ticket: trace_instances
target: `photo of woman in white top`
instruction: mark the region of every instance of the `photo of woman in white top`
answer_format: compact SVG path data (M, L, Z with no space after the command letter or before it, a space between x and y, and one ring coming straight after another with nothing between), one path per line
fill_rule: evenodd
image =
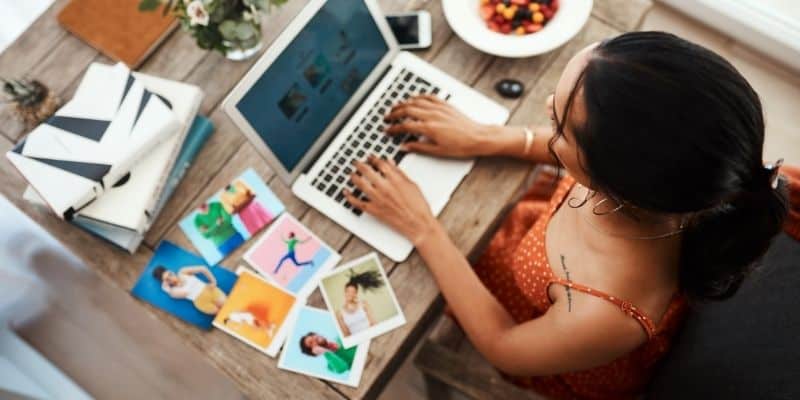
M216 315L225 302L227 298L226 294L218 287L216 279L206 266L195 266L182 268L176 273L169 270L162 266L158 266L153 269L152 276L161 282L161 289L174 299L179 300L187 300L192 302L196 309L205 314L212 315ZM207 283L197 277L198 273L202 275L207 279Z
M345 301L341 309L336 313L337 321L342 329L344 336L349 336L364 331L375 324L372 311L368 302L359 298L359 294L361 290L368 291L380 288L384 285L381 275L377 270L370 270L364 272L351 274L347 282L344 287Z

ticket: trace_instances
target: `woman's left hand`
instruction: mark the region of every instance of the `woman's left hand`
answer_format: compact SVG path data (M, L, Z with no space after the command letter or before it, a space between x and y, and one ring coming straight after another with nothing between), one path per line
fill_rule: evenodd
M416 246L423 242L434 229L438 223L418 186L407 177L392 160L387 161L371 155L367 163L361 162L355 162L356 171L350 176L353 183L366 195L366 202L353 196L349 190L345 190L345 196L350 203L382 221L406 237Z

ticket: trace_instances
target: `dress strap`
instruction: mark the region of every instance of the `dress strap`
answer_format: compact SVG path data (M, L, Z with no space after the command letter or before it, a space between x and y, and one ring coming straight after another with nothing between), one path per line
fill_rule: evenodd
M565 280L561 278L554 277L551 282L567 287L572 288L587 294L604 299L616 305L625 313L636 320L643 328L648 336L650 338L654 337L656 332L656 328L652 320L643 313L635 306L630 302L580 284Z

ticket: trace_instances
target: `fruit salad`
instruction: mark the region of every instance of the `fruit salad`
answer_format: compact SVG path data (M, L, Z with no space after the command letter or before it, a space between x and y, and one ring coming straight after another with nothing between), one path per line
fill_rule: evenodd
M504 34L524 35L539 32L553 17L559 8L559 0L480 0L480 15L486 21L487 27L493 31Z

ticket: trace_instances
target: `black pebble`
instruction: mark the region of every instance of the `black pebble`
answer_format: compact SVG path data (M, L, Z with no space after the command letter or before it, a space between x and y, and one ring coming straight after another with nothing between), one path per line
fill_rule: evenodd
M506 98L518 98L523 94L524 90L524 85L520 81L512 79L501 79L495 86L495 90L502 96Z

